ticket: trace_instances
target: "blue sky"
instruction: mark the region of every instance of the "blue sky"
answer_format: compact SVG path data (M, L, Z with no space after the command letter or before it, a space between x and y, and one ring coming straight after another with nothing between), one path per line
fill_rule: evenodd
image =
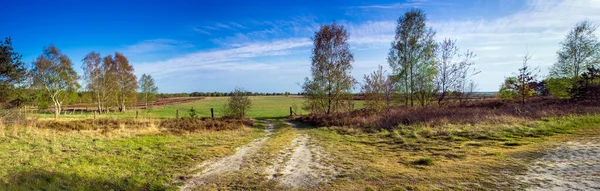
M276 1L97 1L1 0L0 12L4 14L0 28L0 38L11 36L16 50L22 54L25 62L30 63L41 53L43 47L54 44L70 57L81 75L81 60L88 52L97 51L104 56L119 51L128 57L138 76L144 73L150 74L155 78L160 92L229 91L238 86L257 92L301 92L300 84L310 73L310 51L312 47L311 38L321 25L336 21L344 25L350 34L351 49L355 56L353 75L361 82L363 75L371 72L381 65L387 68L386 57L393 37L397 18L410 8L420 8L426 12L429 20L427 24L437 31L436 39L455 38L461 50L471 49L476 55L475 66L482 72L473 78L478 84L478 91L496 91L504 77L514 74L521 63L521 58L527 51L534 56L530 61L532 65L541 67L543 77L547 72L547 68L555 61L559 43L576 22L587 19L600 25L600 0L505 0L445 1L423 0L395 1L336 0L328 1L308 1L304 0Z

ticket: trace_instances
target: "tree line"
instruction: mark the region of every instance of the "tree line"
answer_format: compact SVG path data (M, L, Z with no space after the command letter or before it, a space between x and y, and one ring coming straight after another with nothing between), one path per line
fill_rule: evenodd
M449 96L458 97L461 101L469 96L474 92L476 85L470 78L480 72L473 68L473 59L476 55L468 50L461 52L453 39L446 39L438 43L434 39L436 32L431 28L426 26L427 19L425 13L418 9L412 9L398 19L395 35L391 40L387 63L391 69L391 73L384 71L381 65L372 73L364 76L364 81L360 87L366 101L365 106L369 109L379 111L395 102L413 106L417 103L423 106L429 104L436 96L438 104L443 105ZM313 113L323 113L328 114L336 112L353 110L354 105L352 98L352 91L358 83L350 74L354 60L354 55L349 49L348 39L349 35L343 25L335 22L326 25L322 25L313 38L313 46L311 72L311 76L306 78L302 88L306 97L305 108Z
M504 83L501 85L499 93L502 99L518 99L524 104L527 98L535 96L551 96L561 98L569 98L576 101L589 101L598 102L600 97L600 80L598 76L600 73L600 42L595 33L598 26L587 20L576 23L575 27L569 31L564 40L560 44L560 48L557 52L557 61L550 68L549 74L544 80L539 80L538 68L533 68L527 63L532 57L526 53L523 59L523 64L516 75L506 78Z
M233 91L235 92L207 92L177 93L157 93L156 96L158 98L166 98L187 97L222 97L233 96L237 92ZM251 92L248 91L244 92L240 92L246 96L283 96L298 95L302 95L301 93L291 94L293 93L287 92L273 92L269 93L261 92Z
M423 106L435 102L442 106L449 101L449 97L455 98L461 106L477 89L477 83L471 78L481 72L474 67L475 53L469 50L461 51L456 44L456 40L447 38L440 42L434 40L436 32L426 25L427 17L421 9L411 9L398 18L394 37L391 41L387 61L391 72L384 71L380 64L375 72L365 75L360 90L366 101L364 106L371 111L380 111L397 102L410 107L416 104ZM522 59L522 66L515 75L507 78L501 86L499 97L503 99L517 99L525 104L527 98L536 95L545 96L550 95L555 97L598 101L600 97L600 43L595 35L596 25L587 20L578 23L566 36L565 40L561 42L561 48L557 53L557 61L550 69L550 73L546 79L538 81L539 68L531 67L529 62L533 56L526 53ZM350 74L354 57L348 45L349 35L343 25L334 22L320 27L313 37L313 50L311 56L311 76L305 78L302 88L306 98L304 108L316 114L327 114L352 110L354 106L352 99L352 91L358 83Z
M123 113L128 107L135 105L139 96L146 105L154 99L158 90L151 75L143 74L139 81L135 75L134 70L125 56L117 51L114 55L107 55L103 57L98 52L91 52L82 59L83 76L79 76L73 67L73 63L70 58L53 45L43 48L42 54L37 57L31 64L30 68L26 67L25 63L21 61L22 55L13 50L11 37L7 37L0 45L0 94L0 107L5 108L14 108L27 104L44 105L51 103L56 118L58 118L64 105L76 101L94 104L100 115L110 108L116 108ZM80 80L84 83L84 87L80 84Z

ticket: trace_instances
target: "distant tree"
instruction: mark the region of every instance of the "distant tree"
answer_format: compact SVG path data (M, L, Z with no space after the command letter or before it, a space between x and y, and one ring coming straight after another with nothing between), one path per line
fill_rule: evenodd
M302 87L305 93L305 108L313 113L323 113L328 114L340 111L351 109L352 105L352 96L351 91L354 87L355 81L351 74L352 66L351 64L354 60L348 42L348 34L345 28L341 24L334 23L327 25L322 25L319 31L315 33L313 40L314 47L312 54L311 78L306 77Z
M516 78L509 78L506 85L508 86L508 88L516 91L523 104L524 104L527 97L535 96L535 88L536 83L537 73L536 69L532 69L527 63L532 57L526 54L523 58L522 68L519 68L519 72Z
M252 106L252 102L248 96L244 93L246 91L242 88L236 87L233 92L230 93L233 94L229 97L225 107L225 112L227 116L235 118L244 118L246 115L248 110L250 110Z
M0 41L0 107L2 107L2 104L6 103L18 96L19 92L14 92L18 89L15 86L25 80L26 74L26 70L24 62L21 61L22 55L13 50L11 37L7 37L4 41Z
M500 99L505 100L510 100L515 99L518 95L517 91L512 88L510 84L518 80L514 77L509 77L508 79L507 77L500 87L499 94Z
M102 62L103 66L103 72L101 80L102 87L101 92L103 108L107 110L111 107L118 107L118 97L120 88L119 83L118 68L114 59L112 55L108 55L104 57Z
M571 87L573 85L572 83L572 79L570 78L554 78L550 77L550 78L545 79L546 83L545 85L550 95L555 97L562 98L569 98L569 93L567 87Z
M571 99L578 101L593 101L597 102L600 101L600 69L593 67L589 67L586 72L581 75L581 76L571 88L569 88L568 92Z
M588 20L584 20L576 24L574 28L568 33L566 37L561 43L561 47L557 53L558 57L557 61L550 69L550 78L559 79L571 79L569 85L570 86L561 86L558 84L551 84L555 82L560 83L564 81L548 80L549 86L556 87L558 88L549 90L554 91L566 92L569 87L574 85L581 74L585 72L586 69L594 66L600 64L600 43L595 34L597 27L598 26ZM555 94L562 94L560 93L552 93Z
M535 96L549 96L550 94L547 87L547 83L546 80L543 80L539 82L535 82L534 88L535 86L534 93L535 91Z
M378 70L375 71L369 75L364 75L364 82L361 88L361 94L363 94L365 99L365 108L375 111L381 111L385 108L390 106L392 101L392 96L394 89L394 85L393 80L385 74L387 73L383 70L382 66L378 66Z
M149 75L143 74L139 81L140 81L140 89L143 95L143 100L145 104L145 108L148 108L148 102L151 102L155 100L155 96L158 91L158 88L157 88L151 75ZM196 96L197 92L195 92L191 95Z
M63 103L69 98L69 94L75 92L80 86L77 81L79 77L74 69L73 69L71 61L67 56L63 54L53 45L44 48L43 53L33 63L33 69L31 70L34 86L45 91L45 95L49 96L54 105L55 119L57 119L61 111Z
M93 94L92 99L95 103L99 112L102 112L103 104L106 99L107 92L106 82L105 84L106 76L106 68L104 65L103 60L99 53L95 52L92 52L86 55L82 61L83 63L82 68L84 73L83 78L86 85L86 89Z
M112 71L116 73L117 91L117 106L120 112L126 111L126 106L135 105L137 96L136 95L136 90L138 87L137 78L133 73L134 69L129 63L127 59L123 54L116 52L113 61L114 67Z
M468 50L463 54L459 54L459 49L456 45L456 40L446 39L438 45L437 62L437 74L435 78L436 87L438 94L438 104L442 105L445 98L454 92L459 94L457 96L463 96L468 95L468 90L470 85L469 82L470 77L479 73L480 72L470 67L474 65L473 59L476 55L474 53Z
M430 28L426 27L426 16L421 9L412 9L399 18L395 36L390 49L387 60L394 73L397 83L397 90L399 94L404 95L405 103L412 106L415 99L422 105L426 104L432 96L435 89L434 79L436 74L435 59L435 54L436 44L434 40L435 32Z
M470 98L476 93L478 86L476 82L472 80L468 79L467 80L463 80L458 89L454 94L455 94L459 101L459 105L462 106L463 106L464 101L468 100Z

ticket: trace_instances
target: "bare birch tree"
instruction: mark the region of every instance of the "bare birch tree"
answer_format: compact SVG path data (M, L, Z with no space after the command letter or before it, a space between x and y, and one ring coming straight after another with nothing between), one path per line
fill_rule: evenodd
M438 45L437 56L437 74L435 78L435 82L437 87L438 97L438 104L442 105L445 99L449 96L454 93L460 98L469 94L464 94L469 91L471 85L469 81L470 77L479 73L480 72L472 68L474 62L472 61L476 54L468 50L463 54L459 54L459 49L456 45L456 40L446 39ZM462 99L458 100L462 102Z
M365 100L365 107L376 112L381 111L385 108L390 106L392 101L392 95L394 90L394 86L393 81L386 73L383 69L382 66L378 66L378 70L375 71L369 75L364 75L364 83L361 88L361 92L364 96Z

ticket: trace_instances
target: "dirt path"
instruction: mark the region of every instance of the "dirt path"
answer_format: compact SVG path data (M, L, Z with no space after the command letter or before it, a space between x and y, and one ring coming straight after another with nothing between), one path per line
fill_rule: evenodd
M279 181L285 185L294 188L310 188L318 186L322 182L331 180L335 171L330 167L324 165L325 155L322 148L316 145L310 145L310 136L305 134L297 134L297 136L292 142L292 149L288 148L284 148L274 164L266 169L268 179L274 179ZM289 124L293 127L295 125Z
M552 150L536 161L532 165L525 175L517 177L524 182L533 185L527 190L600 190L600 141L568 142Z
M216 176L234 172L239 171L242 167L246 158L248 158L257 152L261 147L269 138L269 136L273 130L273 125L267 122L267 127L265 128L266 136L258 139L253 140L252 142L237 149L236 153L232 155L226 157L208 161L190 170L195 171L193 170L203 169L200 173L196 174L189 178L184 181L185 185L181 187L181 190L191 190L196 187L200 185L205 184L205 179Z
M191 190L199 186L204 185L221 177L229 175L236 175L233 173L241 173L246 170L262 173L267 181L274 181L278 184L294 189L308 189L317 187L320 183L328 181L333 179L335 172L332 167L324 165L328 157L320 146L311 144L309 135L302 133L298 133L295 138L291 140L291 144L282 149L279 153L273 160L273 164L269 166L263 166L258 169L252 169L257 167L245 166L253 161L256 156L265 144L273 135L274 126L268 122L264 123L268 126L265 130L266 136L252 141L248 144L238 148L235 154L225 157L205 162L191 171L203 170L185 180L181 190ZM295 129L293 124L289 123Z

